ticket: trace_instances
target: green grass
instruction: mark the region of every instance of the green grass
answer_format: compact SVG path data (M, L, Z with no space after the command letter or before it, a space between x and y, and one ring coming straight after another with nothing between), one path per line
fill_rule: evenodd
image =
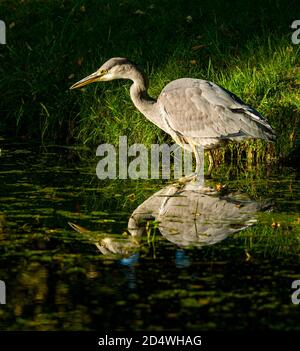
M148 73L150 80L150 94L156 98L165 84L174 79L187 76L211 80L229 89L266 116L277 132L278 138L275 147L268 147L261 143L248 142L237 149L253 150L258 154L257 158L285 158L298 153L299 147L300 85L299 46L292 44L290 26L300 8L298 1L230 1L210 0L198 2L189 0L163 1L154 0L148 1L126 0L122 1L70 0L61 1L55 0L2 0L0 6L0 18L7 23L7 45L0 45L0 132L4 137L15 136L27 140L37 140L45 143L84 144L93 148L103 142L118 143L118 135L128 135L129 143L140 142L147 144L166 141L171 142L170 138L149 122L134 108L129 96L129 83L122 81L104 83L90 86L80 91L70 91L68 86L95 70L107 59L114 56L125 56L140 64Z

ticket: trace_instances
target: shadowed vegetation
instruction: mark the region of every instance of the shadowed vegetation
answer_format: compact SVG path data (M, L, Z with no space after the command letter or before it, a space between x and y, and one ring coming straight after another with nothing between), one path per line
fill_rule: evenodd
M80 91L68 91L70 85L96 69L107 59L114 56L125 56L140 64L150 76L150 95L157 96L166 83L174 79L187 76L211 80L229 89L266 116L279 135L275 146L267 147L261 142L249 142L234 148L236 153L249 158L285 158L290 155L297 155L298 150L300 101L299 96L299 46L291 44L291 26L300 4L296 1L233 1L229 2L213 0L200 2L187 0L163 1L114 1L76 0L60 1L54 0L41 2L36 0L14 1L2 0L0 6L0 16L7 24L7 45L0 46L0 130L3 136L17 136L27 140L37 140L45 142L76 143L94 146L104 142L118 143L118 135L128 135L129 143L140 142L147 144L154 142L171 141L163 132L146 120L135 108L129 98L129 83L118 81L94 85Z

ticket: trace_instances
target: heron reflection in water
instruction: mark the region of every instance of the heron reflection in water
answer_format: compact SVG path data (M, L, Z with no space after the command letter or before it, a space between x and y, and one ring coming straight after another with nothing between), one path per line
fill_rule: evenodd
M256 223L256 213L263 208L258 202L252 200L246 195L238 192L229 194L223 196L218 192L209 188L192 189L188 183L180 187L177 183L165 187L150 197L137 207L130 217L128 223L128 232L131 234L126 238L118 238L113 235L102 238L96 244L102 254L115 254L128 255L139 248L145 237L147 222L155 220L159 231L164 238L181 248L195 247L200 248L207 245L213 245L223 240L232 234L240 231Z

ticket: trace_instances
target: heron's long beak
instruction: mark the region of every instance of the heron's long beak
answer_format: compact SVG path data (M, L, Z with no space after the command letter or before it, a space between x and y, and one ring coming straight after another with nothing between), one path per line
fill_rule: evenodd
M77 82L70 87L70 89L74 89L82 87L89 84L100 80L103 74L101 74L97 71Z

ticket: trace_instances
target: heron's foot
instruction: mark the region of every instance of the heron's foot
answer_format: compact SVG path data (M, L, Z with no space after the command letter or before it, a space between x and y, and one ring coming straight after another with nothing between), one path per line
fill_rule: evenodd
M190 182L195 182L197 179L197 175L194 171L194 173L192 173L186 176L179 178L178 181L179 184L184 185Z
M204 179L200 177L199 176L196 172L194 172L187 176L183 177L178 180L178 184L182 186L184 189L189 190L199 191L208 192L216 192L216 190L214 188L205 186L204 183Z
M203 182L189 182L184 185L184 189L187 190L191 191L195 191L207 194L208 193L217 193L217 192L214 188L207 186L204 185Z

